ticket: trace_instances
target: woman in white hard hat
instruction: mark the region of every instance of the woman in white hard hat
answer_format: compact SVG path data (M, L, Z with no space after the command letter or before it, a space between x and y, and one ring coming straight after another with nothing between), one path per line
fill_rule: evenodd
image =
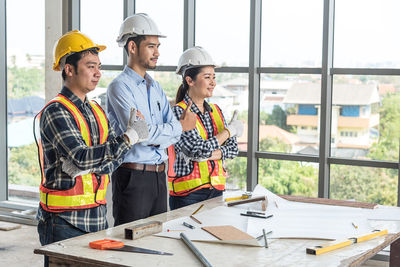
M195 129L183 133L179 141L168 149L169 161L168 177L170 198L169 202L171 210L195 203L221 195L225 187L226 173L223 167L223 160L236 157L238 153L238 149L236 137L241 135L243 131L243 123L236 119L236 113L229 124L227 124L221 110L216 104L208 103L205 99L211 97L216 85L214 68L215 64L209 54L201 47L193 47L186 50L180 57L176 73L182 75L182 83L178 90L176 98L176 104L173 109L175 116L179 119L187 107L198 116Z

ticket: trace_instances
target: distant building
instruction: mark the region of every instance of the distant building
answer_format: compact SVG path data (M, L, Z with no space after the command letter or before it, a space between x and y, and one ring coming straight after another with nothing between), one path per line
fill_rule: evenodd
M379 91L379 95L383 96L384 95L392 93L395 93L396 91L396 89L394 85L392 84L379 84L378 87Z
M331 135L332 153L334 156L353 157L361 157L365 155L372 144L377 141L378 136L379 116L379 102L380 100L377 85L361 84L335 84L333 90L332 125ZM283 102L285 103L287 112L287 124L296 127L297 133L302 143L312 147L318 148L319 138L319 130L320 98L321 89L320 84L310 83L295 83L288 91Z
M282 108L284 107L283 100L288 90L292 85L294 81L280 80L261 80L260 85L260 110L265 112L271 115L274 106L279 106ZM238 109L241 111L248 109L248 79L242 78L237 78L225 82L221 84L224 87L236 95L236 99L239 99L239 105Z
M35 96L27 96L29 97L25 97L16 99L9 98L7 101L7 110L8 116L33 116L37 114L44 106L45 104L45 100L43 97Z
M88 99L94 100L102 107L105 112L106 110L106 106L107 92L107 88L101 87L96 87L96 89L92 91L87 94Z
M216 104L221 108L225 116L229 115L227 114L232 114L236 107L239 101L236 94L233 93L229 90L222 86L217 85L214 90L213 92L213 96L209 98L208 97L208 102ZM225 118L228 119L230 118Z
M259 139L260 143L263 139L270 139L275 138L279 140L279 142L286 144L291 146L292 150L288 152L294 152L300 149L296 146L300 143L300 138L296 135L278 127L279 126L273 125L259 125ZM247 147L248 129L247 124L244 124L244 130L242 136L237 138L239 150L246 151Z

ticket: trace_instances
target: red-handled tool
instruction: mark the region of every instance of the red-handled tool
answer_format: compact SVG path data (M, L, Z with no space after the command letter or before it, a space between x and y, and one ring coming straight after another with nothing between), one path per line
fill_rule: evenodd
M102 239L104 240L99 240L90 242L89 245L91 248L103 250L113 250L129 252L140 253L152 254L159 255L173 255L172 253L164 252L153 250L142 248L131 246L125 245L123 242L109 239Z

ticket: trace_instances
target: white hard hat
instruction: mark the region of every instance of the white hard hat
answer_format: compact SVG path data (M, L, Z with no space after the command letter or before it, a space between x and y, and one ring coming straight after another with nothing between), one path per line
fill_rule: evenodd
M207 66L212 66L217 67L213 60L209 54L206 50L199 46L195 46L184 51L179 60L176 72L178 74L184 75L184 74L186 70L194 67Z
M161 37L167 37L162 35L154 21L145 13L137 13L125 19L121 25L120 29L120 33L117 39L118 45L121 47L125 46L127 40L131 37L135 37L139 35L151 35Z

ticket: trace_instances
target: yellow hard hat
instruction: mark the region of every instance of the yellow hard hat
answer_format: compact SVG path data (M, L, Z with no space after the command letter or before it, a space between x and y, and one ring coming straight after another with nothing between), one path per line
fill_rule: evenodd
M57 71L61 71L60 64L60 59L64 56L71 53L80 52L92 48L98 48L98 52L103 51L107 47L103 45L98 45L93 42L89 37L83 34L77 30L72 31L68 32L59 38L55 45L53 54L54 58L53 70Z

